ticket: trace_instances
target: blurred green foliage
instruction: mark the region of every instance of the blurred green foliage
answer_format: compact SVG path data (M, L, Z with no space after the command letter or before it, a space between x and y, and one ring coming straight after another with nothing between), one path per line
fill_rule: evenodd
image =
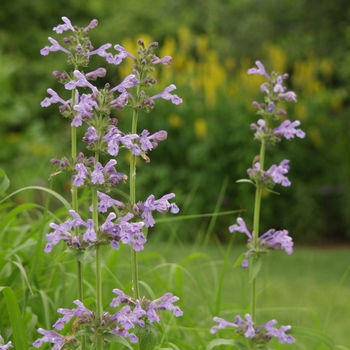
M289 118L300 120L307 137L302 140L285 141L268 151L268 161L275 164L285 158L291 159L291 188L280 188L281 196L265 195L262 211L262 229L288 229L295 239L311 242L350 240L350 121L349 117L350 39L350 4L344 0L327 1L221 0L166 1L160 0L126 1L76 0L53 2L34 0L29 2L4 0L0 14L0 163L12 182L12 189L39 184L52 186L48 179L52 169L48 159L67 155L70 146L68 122L60 117L56 106L41 109L40 103L46 96L46 89L51 87L64 97L65 90L51 76L51 71L67 69L64 53L51 53L48 58L40 56L39 50L48 44L47 36L58 37L51 29L61 22L62 15L70 18L73 24L86 25L95 17L100 25L90 33L95 48L105 43L120 43L131 51L136 50L136 42L141 36L146 43L154 40L160 43L159 55L173 55L173 66L162 68L157 77L159 90L173 82L177 87L177 93L185 102L176 108L167 101L156 101L155 112L140 117L140 129L147 128L151 133L163 128L169 132L168 139L150 154L151 164L140 164L138 172L138 199L143 200L152 191L157 196L174 191L183 214L213 212L223 183L229 179L221 210L241 209L246 221L251 220L254 188L247 184L237 184L236 180L244 177L259 149L248 126L257 119L250 102L263 99L259 89L262 79L245 74L256 60L261 60L268 69L290 74L289 88L297 93L299 103L287 106ZM107 67L113 77L111 84L116 84L129 72L130 60L119 67ZM221 217L217 223L216 232L225 240L229 235L227 228L236 218ZM128 109L115 115L124 131L130 121ZM68 178L56 176L53 187L58 191L66 191ZM194 237L196 228L187 223L183 230L189 238ZM127 172L127 159L118 159L119 171ZM102 59L92 58L94 68L107 65ZM19 203L33 198L17 197Z

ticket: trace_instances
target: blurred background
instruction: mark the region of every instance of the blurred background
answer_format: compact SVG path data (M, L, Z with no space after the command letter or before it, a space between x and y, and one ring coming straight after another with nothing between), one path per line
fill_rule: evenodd
M67 16L74 25L85 26L94 18L98 19L99 26L89 34L95 48L105 43L119 44L136 53L138 39L142 38L147 43L159 41L158 56L172 55L173 65L162 68L157 74L156 92L173 83L177 86L176 94L183 98L183 104L175 106L168 101L156 101L154 112L140 116L140 130L146 128L152 133L161 129L168 130L168 140L150 153L151 164L138 164L138 199L143 200L152 192L158 197L173 191L182 215L209 213L239 209L248 223L252 220L254 189L250 184L237 184L236 180L247 177L246 171L259 151L259 143L254 140L249 125L259 119L251 105L253 100L262 101L263 96L259 89L262 80L260 76L247 76L247 69L255 66L255 61L260 59L268 70L289 74L288 88L297 94L298 102L285 104L290 120L298 119L307 135L305 139L285 140L275 147L268 149L267 166L288 158L292 169L288 176L292 183L292 187L276 189L281 196L265 194L262 207L262 229L288 229L295 241L312 244L344 244L350 242L350 120L349 110L350 64L350 3L346 0L189 0L124 0L62 0L58 1L36 0L4 0L1 5L0 19L0 168L4 169L11 181L11 191L33 185L49 186L69 197L69 176L60 175L49 181L53 168L49 160L69 154L70 144L69 122L60 116L57 105L42 109L39 104L47 95L46 91L50 86L64 98L66 91L51 76L51 71L69 69L65 61L66 55L60 52L52 53L47 57L40 56L39 50L48 44L48 35L60 40L64 37L57 35L51 29L62 22L61 17ZM107 80L116 85L130 72L130 60L118 67L109 67L99 56L91 60L91 70L101 66L108 68ZM177 230L182 239L193 240L209 222L210 218L201 220L188 220ZM235 222L236 216L219 216L213 230L222 241L231 237L227 227ZM121 130L129 130L131 110L115 112ZM19 203L43 200L37 192L20 192L16 199ZM118 157L118 171L128 172L127 158ZM127 191L127 184L119 189Z

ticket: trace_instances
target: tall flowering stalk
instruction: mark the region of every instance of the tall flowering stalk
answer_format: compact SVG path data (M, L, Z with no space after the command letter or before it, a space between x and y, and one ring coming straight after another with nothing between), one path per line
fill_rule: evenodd
M271 250L278 249L283 249L290 255L293 251L293 242L287 230L279 230L271 229L260 235L259 226L260 220L261 197L263 188L272 193L275 185L290 186L291 182L286 176L290 168L288 160L283 160L277 165L272 165L267 169L265 162L266 147L280 142L283 138L290 139L297 137L301 138L305 137L305 133L299 128L300 122L296 121L285 120L286 110L277 107L281 100L296 102L296 94L291 91L286 91L283 81L287 78L287 74L280 75L273 72L270 76L261 62L256 61L257 68L248 69L248 74L258 74L266 77L268 81L261 85L260 90L265 93L264 103L252 102L260 118L256 123L251 124L251 129L255 132L253 137L261 143L259 155L254 158L252 166L247 172L250 179L242 179L237 182L248 182L254 185L255 189L254 218L252 232L249 231L243 219L239 217L236 224L229 226L229 232L239 231L246 234L248 238L248 250L241 258L243 268L249 267L249 278L251 285L251 296L250 313L245 315L245 320L238 314L234 322L230 322L218 317L214 317L214 321L219 323L211 329L211 333L216 333L217 330L229 327L235 327L237 332L250 340L250 349L255 349L260 344L265 344L273 337L277 338L280 343L294 343L294 338L286 332L292 328L288 325L275 328L276 320L271 320L261 325L256 326L256 300L257 296L256 287L257 276L261 266L261 255Z
M147 94L147 89L155 85L156 81L151 75L157 64L171 64L171 57L158 58L153 52L157 47L157 42L146 46L141 39L138 43L140 47L136 55L129 53L121 45L104 44L95 50L87 35L88 31L96 27L98 23L95 19L86 27L80 28L72 25L68 18L62 17L63 23L53 29L58 34L69 31L71 35L63 39L63 47L54 38L48 37L51 45L42 49L41 54L45 56L54 51L63 51L67 56L67 60L74 68L68 72L53 71L53 76L63 84L65 89L71 91L71 98L65 101L51 88L46 91L51 96L44 99L41 104L44 108L58 102L60 113L70 121L72 129L72 149L70 157L51 160L58 167L54 175L66 170L72 174L72 209L68 211L71 218L60 224L50 223L52 231L46 235L48 242L44 250L48 253L62 240L74 254L77 258L78 299L73 302L77 307L73 309L59 308L58 312L64 315L52 326L57 330L62 330L65 324L74 319L71 333L68 337L51 330L37 329L44 336L33 343L34 347L39 347L45 342L54 343L53 349L78 348L85 349L88 343L100 350L111 341L138 343L138 349L153 349L157 342L157 335L152 323L160 320L157 310L171 310L175 316L181 316L182 312L174 303L179 299L170 292L152 301L140 296L138 284L137 252L144 249L147 238L144 229L155 225L152 211L177 213L179 209L175 204L168 201L175 196L172 192L156 200L153 194L143 201L136 201L136 158L140 156L147 164L150 160L147 154L167 138L167 132L163 130L151 134L147 129L138 133L137 124L140 109L149 113L154 107L156 97L170 100L175 104L180 104L182 99L171 93L176 87L171 85L152 97ZM118 296L110 301L110 306L119 310L112 312L104 310L102 296L102 265L101 246L109 246L115 250L119 249L121 243L131 245L131 269L133 296L128 296L120 289L112 289ZM98 55L113 65L117 65L127 58L133 61L132 72L117 86L111 87L108 83L100 90L92 82L106 75L106 69L101 67L87 73L82 69L88 66L91 55ZM84 300L81 261L95 260L96 305L94 311L85 307ZM123 110L126 106L132 110L132 125L131 132L125 133L118 129L116 119L111 116L114 109ZM130 197L128 202L123 202L109 195L110 191L121 182L129 180L130 188ZM89 187L91 195L90 213L81 213L78 204L79 190L82 186ZM122 149L130 153L129 177L116 169L116 159ZM83 139L86 144L88 155L77 151L77 128L86 127ZM106 162L101 162L102 156L112 157ZM143 336L142 328L148 332L147 338ZM117 53L108 52L112 47Z

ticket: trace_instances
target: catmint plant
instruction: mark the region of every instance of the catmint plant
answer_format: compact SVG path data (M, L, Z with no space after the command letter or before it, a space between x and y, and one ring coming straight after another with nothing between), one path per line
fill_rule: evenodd
M238 315L231 322L219 317L213 317L218 324L211 328L211 333L215 333L219 330L229 327L235 328L237 333L249 339L250 349L261 348L273 338L277 338L280 343L292 343L296 340L288 332L292 326L282 326L276 328L277 320L270 320L263 324L257 325L256 314L256 279L261 266L261 256L266 252L277 249L282 249L288 254L293 253L293 242L287 230L279 230L271 229L261 235L259 229L260 217L261 197L263 189L273 193L275 185L290 186L291 182L286 176L290 169L289 160L282 160L278 165L274 164L267 168L265 164L266 146L275 145L284 138L289 140L295 137L304 138L306 134L299 128L300 122L285 119L286 111L278 106L281 101L288 101L297 102L295 92L287 91L283 83L288 76L287 74L280 75L273 72L270 76L266 71L262 63L257 61L257 68L248 69L248 74L256 74L264 76L268 81L261 85L260 90L265 93L264 103L253 102L253 106L257 109L257 114L260 118L256 123L252 123L250 127L254 132L254 139L260 142L260 152L253 160L252 167L247 170L249 178L237 181L251 183L255 188L254 218L252 232L248 229L242 217L237 218L237 223L229 227L230 232L240 232L246 234L248 241L248 250L239 259L243 268L249 268L249 278L251 285L251 297L250 312L243 316Z
M70 99L66 100L60 97L59 93L50 88L47 91L49 96L41 102L42 108L57 103L62 116L71 123L71 154L60 159L51 159L56 169L52 176L64 171L71 174L72 182L72 207L69 211L69 217L65 222L49 224L51 231L46 235L47 241L44 251L49 254L62 240L68 250L75 254L77 261L78 300L73 301L75 308L60 308L56 311L62 315L53 326L54 330L37 329L42 336L32 344L36 348L47 342L54 344L53 349L68 349L94 347L99 350L112 341L138 343L138 349L153 349L157 342L157 332L152 323L160 321L158 310L169 310L177 317L182 315L182 311L173 304L180 299L169 292L152 301L139 294L137 253L143 249L147 241L147 228L155 225L153 211L178 213L179 209L175 203L168 202L176 195L170 192L157 200L153 194L143 200L136 200L136 158L138 157L149 163L149 152L156 148L160 142L166 140L167 132L163 130L152 133L146 129L139 132L137 126L139 111L149 112L154 108L157 97L169 100L176 105L182 103L182 99L171 92L177 88L172 84L159 93L153 95L147 91L157 83L152 74L158 64L169 65L172 60L169 55L159 59L154 52L158 45L155 41L147 46L142 40L138 41L139 49L135 55L126 51L121 45L104 44L95 50L87 35L89 31L99 25L95 19L86 27L73 26L68 18L62 17L64 23L52 28L58 35L69 31L69 37L65 37L62 44L49 36L50 45L43 48L40 53L45 56L60 50L65 56L72 69L68 71L54 71L52 75L71 93ZM121 244L129 245L131 249L131 262L132 296L126 295L122 290L112 289L118 297L110 298L110 311L103 310L102 291L102 265L101 246L107 246L117 251ZM95 86L94 81L107 75L107 70L101 67L91 70L87 68L93 55L103 57L110 65L118 65L125 59L129 59L133 70L116 87L106 83L102 89ZM96 306L93 310L84 306L83 274L83 261L94 261L95 265ZM113 111L131 109L132 126L130 131L124 132L117 127L117 119L113 118ZM110 191L119 184L129 182L130 190L129 201L125 202L111 196ZM79 194L82 187L88 188L91 195L91 204L88 212L82 212L79 206ZM130 152L130 166L128 175L118 168L116 157L123 151ZM85 153L77 150L77 128L84 128L83 140L86 145ZM69 336L55 332L61 330L74 318ZM91 269L90 264L85 264L84 269ZM143 330L148 332L145 338ZM104 295L109 294L104 289Z
M13 347L12 344L12 343L10 340L7 344L1 345L0 346L0 350L8 350L8 349ZM2 338L1 334L0 336L0 340Z

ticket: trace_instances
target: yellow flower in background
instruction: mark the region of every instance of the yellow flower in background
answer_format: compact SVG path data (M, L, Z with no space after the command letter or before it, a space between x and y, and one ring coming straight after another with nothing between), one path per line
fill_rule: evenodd
M168 122L171 126L176 127L181 127L183 124L184 123L182 118L178 115L173 113L171 114L170 114L168 118Z
M208 126L206 120L203 118L197 118L194 123L194 128L196 136L201 139L206 137L207 136L207 132Z

